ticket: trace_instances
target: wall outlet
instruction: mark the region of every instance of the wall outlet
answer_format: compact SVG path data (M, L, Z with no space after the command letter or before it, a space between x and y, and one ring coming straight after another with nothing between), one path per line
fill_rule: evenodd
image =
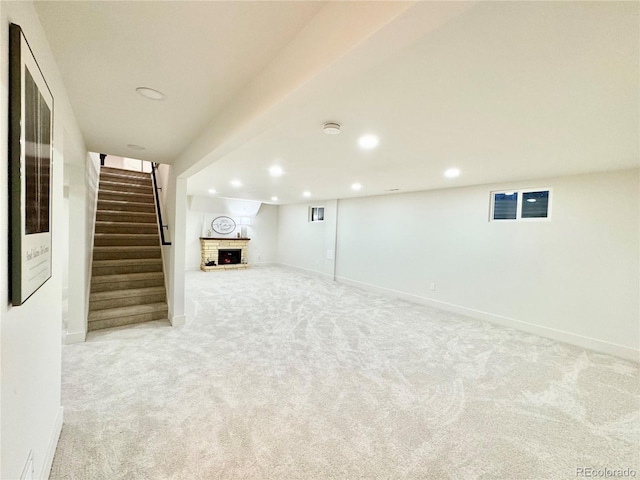
M333 260L334 258L334 250L332 249L328 249L326 253L326 259L329 260Z
M430 289L431 291L435 291L436 289L436 284L437 283L434 282L430 283Z

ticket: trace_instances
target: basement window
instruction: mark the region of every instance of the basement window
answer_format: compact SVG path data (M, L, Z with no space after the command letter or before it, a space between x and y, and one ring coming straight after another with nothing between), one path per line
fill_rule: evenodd
M549 220L551 209L551 189L547 188L536 188L532 189L508 190L491 192L491 212L490 221L500 221L507 220L516 221Z
M309 222L323 222L324 220L324 206L313 206L309 207Z

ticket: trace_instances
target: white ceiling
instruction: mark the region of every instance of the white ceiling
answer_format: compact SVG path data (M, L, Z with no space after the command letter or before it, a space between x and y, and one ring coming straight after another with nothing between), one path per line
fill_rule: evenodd
M294 2L116 1L36 1L36 8L60 70L88 148L93 151L122 156L136 156L163 163L170 163L182 152L222 106L232 98L283 49L320 9L324 2ZM134 91L139 86L151 87L166 94L168 99L160 102L149 101ZM127 143L145 147L144 152L127 149Z
M189 195L204 195L214 187L220 196L266 201L276 194L279 203L303 202L302 190L312 191L312 200L382 194L392 188L408 191L636 167L639 163L639 5L634 2L486 2L453 6L421 1L400 14L394 13L383 26L334 59L314 80L302 82L276 107L261 112L264 125L188 180ZM295 35L322 6L312 2L204 3L137 3L71 4L48 1L37 6L61 70L89 148L102 152L132 156L121 148L128 143L147 144L146 158L169 163L199 135L207 123L225 121L216 116L227 100L241 94L244 86L287 46L299 40ZM165 91L168 101L153 103L134 94L134 87L144 84ZM380 136L380 147L366 152L357 147L357 138L367 132ZM320 130L324 121L338 121L344 126L341 135L327 136ZM205 26L211 24L225 32L224 41L211 37ZM458 179L444 179L443 170L455 166L463 172ZM271 178L267 168L279 163L286 173L280 178ZM359 193L349 189L354 181L364 185ZM231 187L231 179L241 179L243 187ZM367 4L353 4L366 16ZM322 38L318 38L318 53L322 48Z

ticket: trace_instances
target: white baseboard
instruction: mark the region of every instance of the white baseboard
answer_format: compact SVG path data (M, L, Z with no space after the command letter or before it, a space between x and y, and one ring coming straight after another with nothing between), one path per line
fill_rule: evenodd
M274 262L270 264L272 265L279 266L289 268L300 271L305 273L314 275L319 276L326 279L334 280L334 276L326 273L297 266L292 265L280 262Z
M489 313L408 293L353 280L343 277L335 277L336 281L391 297L438 308L492 323L509 327L580 347L638 362L640 362L640 350L595 339L572 333Z
M265 262L254 262L249 265L252 266L259 267L266 266L282 265L275 262L267 261Z
M84 343L86 340L86 332L68 332L66 333L64 342L66 345L80 343Z
M64 408L61 406L58 411L47 449L40 472L40 478L43 480L48 480L53 462L58 442L61 432L63 424Z
M170 316L169 320L172 326L175 327L182 326L186 324L186 317L187 316L183 315L172 316L174 315Z

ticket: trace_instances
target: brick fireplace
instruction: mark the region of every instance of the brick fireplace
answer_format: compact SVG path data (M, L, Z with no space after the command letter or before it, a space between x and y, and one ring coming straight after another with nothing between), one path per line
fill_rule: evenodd
M200 237L201 249L201 270L206 271L240 269L244 269L248 268L248 243L250 239L246 238L222 238ZM240 263L230 263L237 261L236 255L227 253L236 250L240 250ZM207 265L207 262L215 262L215 265ZM220 251L224 251L221 256Z

